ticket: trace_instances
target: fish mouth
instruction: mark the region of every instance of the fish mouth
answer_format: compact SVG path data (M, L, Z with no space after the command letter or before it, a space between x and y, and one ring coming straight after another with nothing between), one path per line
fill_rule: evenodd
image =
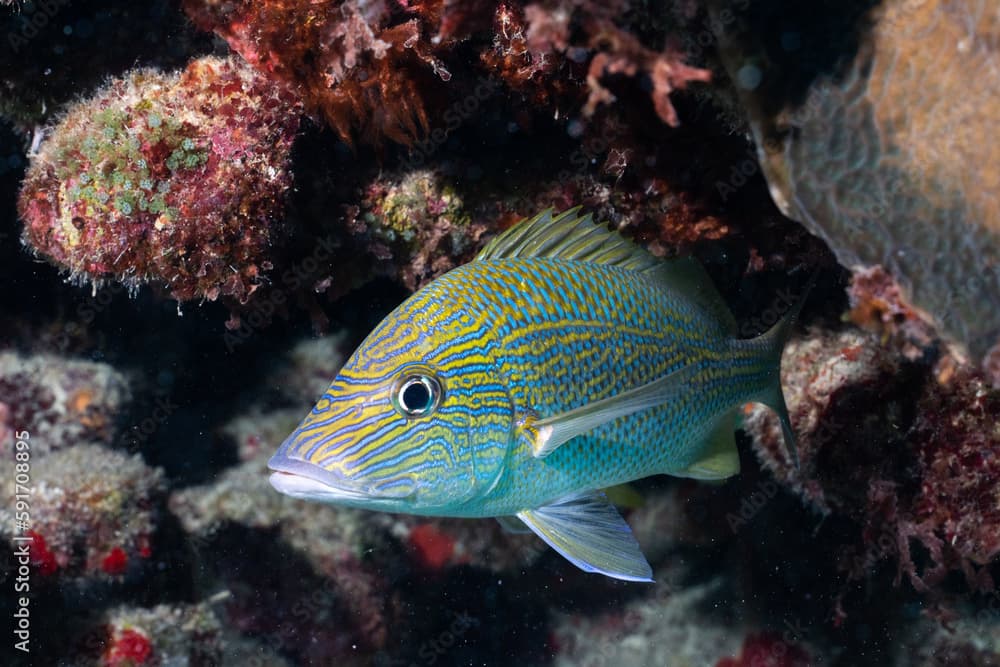
M273 471L269 478L270 485L279 492L297 498L324 501L361 501L370 500L376 497L370 493L352 486L349 480L335 473L305 461L286 458L279 453L272 457L267 466Z

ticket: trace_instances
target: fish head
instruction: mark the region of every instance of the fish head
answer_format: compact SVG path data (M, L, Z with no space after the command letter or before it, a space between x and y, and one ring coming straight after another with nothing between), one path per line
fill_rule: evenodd
M271 484L279 491L298 498L384 511L440 515L474 513L468 507L496 484L502 472L514 430L514 409L507 385L498 375L491 351L491 333L484 327L484 340L475 340L474 316L440 314L446 303L419 304L406 303L383 321L354 353L309 414L270 459Z

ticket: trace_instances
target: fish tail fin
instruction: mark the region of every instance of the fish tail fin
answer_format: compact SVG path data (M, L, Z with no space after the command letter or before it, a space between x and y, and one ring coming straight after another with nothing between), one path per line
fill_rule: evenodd
M772 378L754 398L771 408L779 418L787 451L795 468L799 467L798 450L781 385L781 359L784 348L792 333L804 305L818 277L818 271L814 271L799 296L781 319L769 330L753 341L754 345L764 351L764 364L769 370Z

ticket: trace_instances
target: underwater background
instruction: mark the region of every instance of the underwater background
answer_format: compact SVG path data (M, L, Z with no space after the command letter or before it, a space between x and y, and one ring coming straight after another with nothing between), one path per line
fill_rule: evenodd
M5 628L0 665L502 665L734 667L1000 665L1000 346L1000 147L1000 5L989 0L900 0L803 3L773 0L159 0L137 4L100 0L0 1L0 590ZM368 331L413 291L472 258L494 235L543 210L576 206L660 256L694 256L704 265L747 339L770 329L816 278L782 362L782 382L798 444L799 468L786 455L777 418L763 406L747 406L737 436L742 472L721 484L654 476L612 493L653 568L654 584L630 583L581 572L533 535L509 534L493 520L440 519L354 510L291 499L268 485L267 460L309 410Z

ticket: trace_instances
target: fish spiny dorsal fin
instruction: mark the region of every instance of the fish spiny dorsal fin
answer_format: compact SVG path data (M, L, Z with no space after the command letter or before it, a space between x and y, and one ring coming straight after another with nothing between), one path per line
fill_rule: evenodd
M603 224L595 223L591 214L580 216L580 207L576 207L556 215L550 207L532 218L521 221L499 235L486 245L477 257L476 261L521 257L560 259L611 265L642 274L653 279L657 284L673 293L684 295L713 315L727 334L734 336L737 328L735 320L702 266L692 258L664 260L653 255Z
M610 265L641 273L654 273L661 267L662 261L614 231L594 222L591 214L579 215L580 207L576 207L555 215L553 209L547 209L532 218L521 221L492 240L477 256L477 261L518 257L561 259Z

